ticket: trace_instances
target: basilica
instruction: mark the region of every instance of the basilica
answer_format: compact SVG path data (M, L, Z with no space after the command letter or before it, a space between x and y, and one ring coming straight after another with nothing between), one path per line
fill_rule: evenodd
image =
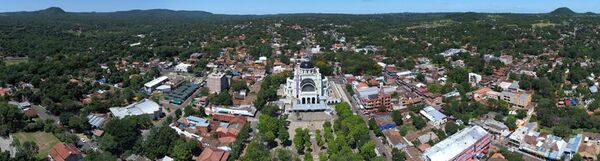
M328 104L336 103L329 97L330 91L329 83L328 81L310 61L304 61L295 67L294 71L293 76L287 79L285 86L283 91L284 91L288 105L292 106L285 111L292 112L319 111L329 110L330 108Z

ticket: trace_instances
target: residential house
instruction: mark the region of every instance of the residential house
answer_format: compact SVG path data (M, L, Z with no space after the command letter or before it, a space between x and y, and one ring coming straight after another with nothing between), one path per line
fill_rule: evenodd
M225 161L227 160L229 156L229 152L227 152L227 151L215 148L205 148L202 152L197 158L196 161Z
M48 157L50 161L81 161L83 160L83 156L80 150L72 144L68 144L64 143L60 142L62 143L58 143L51 149L50 150L48 154Z
M388 129L390 130L384 130L383 133L384 137L385 135L386 140L390 146L391 145L394 148L398 149L402 149L408 146L409 146L409 144L400 134L398 130L392 129Z
M186 73L191 71L192 64L191 66L191 64L181 63L177 65L176 65L174 70L177 72L186 72Z

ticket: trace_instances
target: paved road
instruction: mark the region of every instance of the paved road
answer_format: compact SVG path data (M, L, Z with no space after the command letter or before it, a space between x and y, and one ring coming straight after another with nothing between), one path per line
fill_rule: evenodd
M0 137L0 149L2 149L4 151L9 151L10 155L14 157L14 156L16 152L16 148L12 146L11 145L12 141L13 143L13 139L12 135L9 135L9 137Z
M353 111L357 114L366 122L368 122L369 118L362 113L357 105L357 103L351 98L349 93L343 88L343 84L334 83L334 87L339 91L343 91L344 95L342 98L344 101L349 102L351 106ZM383 154L383 156L387 161L391 161L391 153L382 142L374 133L372 130L369 130L369 134L371 138L375 143L376 147L380 154Z

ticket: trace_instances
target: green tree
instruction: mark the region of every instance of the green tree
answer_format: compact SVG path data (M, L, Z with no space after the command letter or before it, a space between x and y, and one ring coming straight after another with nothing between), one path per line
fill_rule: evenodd
M246 81L242 80L233 80L235 81L231 81L231 85L230 87L232 91L248 90L249 89L247 85Z
M425 80L425 76L423 74L419 73L416 75L416 79L420 82L424 82Z
M399 131L402 136L406 136L406 134L407 134L409 130L408 126L401 126L399 130Z
M322 138L321 132L318 128L315 132L315 139L317 143L318 146L322 146L324 143L323 139Z
M305 153L304 156L304 161L313 161L313 156L309 153Z
M147 138L144 142L144 148L145 146L144 152L145 156L149 157L150 158L158 158L168 154L172 147L175 142L179 137L176 132L172 128L164 126L159 127L151 129L149 134Z
M21 144L19 141L15 139L11 145L11 146L15 147L16 151L14 159L19 161L24 160L24 161L35 160L35 156L38 154L39 148L35 142L30 141L26 141Z
M174 143L174 146L171 155L175 160L180 161L188 161L192 159L192 152L197 148L197 144L195 141L191 140L187 140L187 141L180 139Z
M81 132L90 128L90 126L88 122L87 123L87 118L78 116L71 116L68 120L67 126L78 132Z
M263 141L271 143L272 141L273 143L276 137L273 131L266 131L268 132L263 132L261 136L262 136Z
M319 161L327 161L328 160L327 155L326 153L322 152L320 153L319 154Z
M0 160L5 161L9 161L11 159L11 155L10 152L6 151L4 151L4 150L0 148Z
M182 110L179 108L175 110L175 118L179 118L182 114Z
M568 127L564 125L561 125L554 127L552 132L556 135L564 138L568 137L571 133L571 129Z
M505 148L501 148L500 151L500 153L504 156L505 156L506 159L510 161L523 161L523 157L522 155L518 153L512 152Z
M257 141L252 141L252 142L248 144L245 155L240 158L241 161L265 161L270 160L271 157L269 152L267 148L262 144Z
M285 142L289 140L289 133L285 127L286 126L280 126L278 129L278 138L281 142Z
M354 95L354 91L351 84L346 84L346 88L347 92L351 95Z
M271 159L273 161L300 161L300 158L293 152L289 150L281 148L279 148L274 150L274 153Z
M419 113L419 111L423 109L424 107L425 109L425 105L423 104L412 104L414 105L409 105L408 107L411 111L415 113Z
M517 110L517 112L516 117L520 119L524 119L527 115L527 111L523 109L521 109Z
M460 131L460 127L457 124L453 123L447 123L445 126L445 131L448 135L452 135L458 131L459 129Z
M88 154L84 157L84 161L116 161L117 159L117 157L113 155L108 152L102 152L94 151Z
M224 90L215 95L214 94L209 96L209 100L212 104L221 105L226 105L224 106L232 105L232 99L230 95L228 90Z
M372 130L373 130L373 131L376 135L377 136L382 136L383 134L376 122L374 118L370 118L372 119L369 119L368 123L369 125L369 129Z
M265 141L270 143L274 141L274 140L277 136L275 129L278 129L279 125L279 121L277 118L269 116L270 115L263 115L259 116L259 121L257 125L257 128L262 139Z
M9 105L9 104L5 102L1 102L0 105L0 136L8 136L9 133L11 133L15 132L22 127L24 119L25 118L23 114L20 109L13 105Z
M250 136L250 125L248 124L244 124L237 137L236 136L236 141L231 145L230 158L229 156L228 161L233 161L236 159L238 159L238 157L241 153L242 147L242 143L246 141Z
M114 154L120 154L126 150L130 149L134 144L140 136L139 126L136 121L131 117L121 119L115 119L108 122L105 127L105 136L102 137L110 136L114 137L112 141L116 142L116 146L111 147L115 149L105 149Z
M511 115L507 117L504 123L505 123L507 127L511 130L512 130L516 129L517 125L516 124L516 119L517 121L516 117L515 117Z
M411 114L411 119L412 117L413 124L417 129L421 129L427 126L427 124L423 118L417 115Z
M443 88L439 85L434 83L429 83L431 84L427 84L427 88L429 92L436 93L440 93L442 89Z
M372 159L376 156L374 149L375 149L375 143L372 141L368 141L367 143L363 144L360 148L360 153L363 158L363 159L368 161Z
M105 135L101 137L98 139L99 147L104 150L109 151L117 151L118 143L115 138L111 135L109 134L105 134Z
M293 140L293 142L295 146L297 151L300 152L304 151L304 146L305 142L304 137L304 130L301 128L296 128L295 130L295 134Z
M396 110L392 111L392 112L391 116L393 120L396 124L396 125L400 126L403 125L403 117L400 111L399 110Z
M576 153L571 160L572 161L583 161L584 160L582 156L578 153Z
M406 160L406 156L405 153L395 148L393 148L392 151L392 161L404 161Z
M303 138L304 146L307 153L312 152L312 144L310 140L310 134L309 129L304 129L303 132L303 136L302 134Z

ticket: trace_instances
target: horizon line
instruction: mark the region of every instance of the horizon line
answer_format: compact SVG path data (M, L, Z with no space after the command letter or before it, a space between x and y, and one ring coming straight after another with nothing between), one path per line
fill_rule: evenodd
M61 7L54 6L50 6L45 8L33 10L7 11L0 11L3 14L8 13L29 12L33 12L46 10L52 8L58 8L62 10L67 13L112 13L116 12L137 11L160 10L180 11L195 12L207 12L211 14L220 15L245 16L251 15L260 16L278 15L295 14L329 14L352 15L373 15L396 14L412 14L410 13L418 14L457 13L471 13L494 14L545 14L550 13L555 10L559 8L567 8L576 13L579 14L591 13L600 14L600 12L587 11L583 12L577 12L568 7L559 7L549 11L545 12L504 12L482 11L426 11L415 11L393 12L382 12L360 13L338 12L290 12L268 13L256 13L252 14L234 13L221 13L202 10L173 9L165 8L140 8L138 9L134 8L127 10L98 11L74 11L66 10Z

